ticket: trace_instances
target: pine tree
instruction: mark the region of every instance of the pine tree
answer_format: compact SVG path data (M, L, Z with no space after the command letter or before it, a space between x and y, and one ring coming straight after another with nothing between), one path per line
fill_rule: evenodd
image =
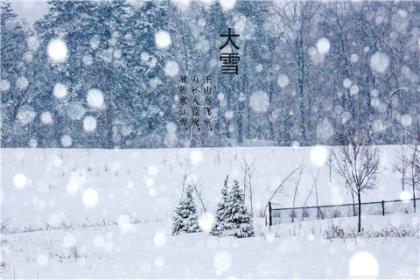
M224 222L228 225L224 234L224 235L228 235L238 237L238 238L251 237L255 235L251 217L247 210L245 206L244 196L241 192L239 185L239 182L235 180L233 186L228 194L227 201L227 205Z
M218 203L218 207L216 213L216 221L214 226L211 232L209 232L213 235L219 236L224 235L225 232L231 229L231 225L227 223L225 221L228 208L227 209L228 199L228 194L229 190L228 185L228 176L226 176L224 183L224 185L221 191L222 196L222 200Z
M184 197L182 197L175 211L175 215L173 218L173 230L172 234L175 235L182 233L188 233L199 232L200 230L198 223L198 219L197 212L192 194L192 187L188 186Z

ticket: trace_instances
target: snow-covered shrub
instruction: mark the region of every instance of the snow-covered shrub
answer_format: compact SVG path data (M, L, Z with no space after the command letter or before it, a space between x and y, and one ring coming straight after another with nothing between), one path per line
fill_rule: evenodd
M397 227L390 225L388 225L381 229L377 230L363 230L362 232L358 232L356 228L351 228L345 229L335 224L331 224L329 228L324 231L323 235L325 239L343 239L366 238L420 238L419 232L419 228L413 228L409 226L401 226Z
M188 233L199 232L200 230L198 223L198 219L197 212L192 194L192 186L187 186L185 196L183 196L179 202L177 208L176 206L175 214L173 218L173 226L172 235L176 235L180 233Z
M245 206L244 196L241 192L238 181L235 180L231 189L229 191L228 182L228 177L226 177L221 193L222 193L222 200L219 202L216 214L216 222L211 234L221 236L234 236L240 238L247 237L251 237L255 235L251 217Z

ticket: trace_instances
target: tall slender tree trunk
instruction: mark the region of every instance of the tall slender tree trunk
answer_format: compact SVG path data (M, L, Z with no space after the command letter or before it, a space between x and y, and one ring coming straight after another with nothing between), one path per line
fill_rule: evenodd
M357 195L358 197L358 232L361 232L361 194L359 190Z

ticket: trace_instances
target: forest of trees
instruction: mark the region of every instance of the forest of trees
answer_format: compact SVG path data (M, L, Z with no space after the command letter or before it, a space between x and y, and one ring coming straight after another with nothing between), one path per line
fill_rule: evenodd
M238 1L233 9L227 10L215 1L211 5L192 0L188 8L182 8L169 1L132 2L118 0L114 1L49 1L49 12L31 26L15 14L9 2L1 2L1 147L59 147L134 148L250 145L335 144L341 141L339 132L350 128L368 137L369 143L382 144L411 143L419 138L420 8L419 2L384 2L356 1L300 2ZM211 75L212 124L214 131L199 130L189 122L187 128L180 125L178 88L180 74L191 77L195 75L201 79ZM239 75L222 75L219 59L223 40L219 37L230 27L239 35ZM48 45L55 39L63 40L68 48L68 57L64 63L55 63L47 56ZM105 107L97 109L87 105L86 95L92 88L103 92ZM162 31L170 35L169 48L156 47L156 34ZM64 89L64 95L58 98L54 91L56 87Z

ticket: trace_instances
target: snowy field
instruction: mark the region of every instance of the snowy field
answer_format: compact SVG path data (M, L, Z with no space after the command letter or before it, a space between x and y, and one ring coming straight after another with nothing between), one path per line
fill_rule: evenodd
M132 221L165 221L171 217L181 192L183 181L196 183L207 211L215 211L224 179L228 175L243 184L245 162L252 164L251 175L255 216L261 216L271 195L283 179L293 170L302 165L303 170L295 206L303 206L318 173L319 204L337 204L351 202L349 194L342 186L341 180L332 173L330 182L330 170L328 166L328 147L324 149L304 147L297 148L287 147L261 147L253 148L179 149L136 150L36 149L2 149L2 166L3 208L2 215L8 229L12 231L65 224L76 225L116 222L121 215L128 215ZM394 172L392 167L398 151L398 146L382 146L381 151L381 167L376 190L368 191L363 197L364 202L394 199L399 199L401 195L401 185L398 173ZM271 200L283 207L291 207L297 178L296 173L285 185L282 191ZM305 204L315 205L314 191Z
M351 202L350 196L328 166L328 147L259 147L253 148L127 150L63 149L2 149L2 190L2 264L1 273L4 278L72 278L76 277L115 278L129 277L154 278L339 278L351 276L370 276L402 278L419 278L419 250L418 217L411 214L363 217L365 232L380 232L386 229L394 229L398 232L407 230L412 233L402 237L359 237L327 239L324 233L334 224L351 233L356 226L356 217L276 225L269 230L261 217L268 199L279 184L293 170L303 164L303 170L295 206L302 206L312 187L314 178L318 175L319 204ZM229 237L218 238L205 233L172 236L170 219L181 192L183 181L196 184L207 212L215 211L225 175L243 182L245 162L252 165L251 179L253 194L256 237L240 239ZM392 169L398 150L398 146L382 146L380 172L376 189L366 193L362 201L399 199L401 195L400 177ZM282 192L272 200L285 207L290 207L297 178L286 183ZM314 198L311 194L306 205L314 205ZM203 212L202 207L197 203L199 213Z
M419 258L419 235L413 237L399 238L346 239L326 240L321 233L332 223L349 226L356 223L354 217L339 220L319 222L307 222L299 225L285 224L273 228L270 232L257 221L257 237L240 239L230 237L218 238L205 233L196 233L177 236L170 236L170 225L166 223L149 223L130 225L129 230L116 226L85 230L68 231L60 230L5 235L2 239L4 258L8 265L2 274L6 278L51 278L123 278L127 277L148 278L309 278L341 278L366 276L384 278L418 278ZM401 228L407 226L418 227L418 218L411 215L404 215L390 220L381 216L367 217L369 222L374 224L377 229L387 225ZM291 233L296 226L296 235Z

